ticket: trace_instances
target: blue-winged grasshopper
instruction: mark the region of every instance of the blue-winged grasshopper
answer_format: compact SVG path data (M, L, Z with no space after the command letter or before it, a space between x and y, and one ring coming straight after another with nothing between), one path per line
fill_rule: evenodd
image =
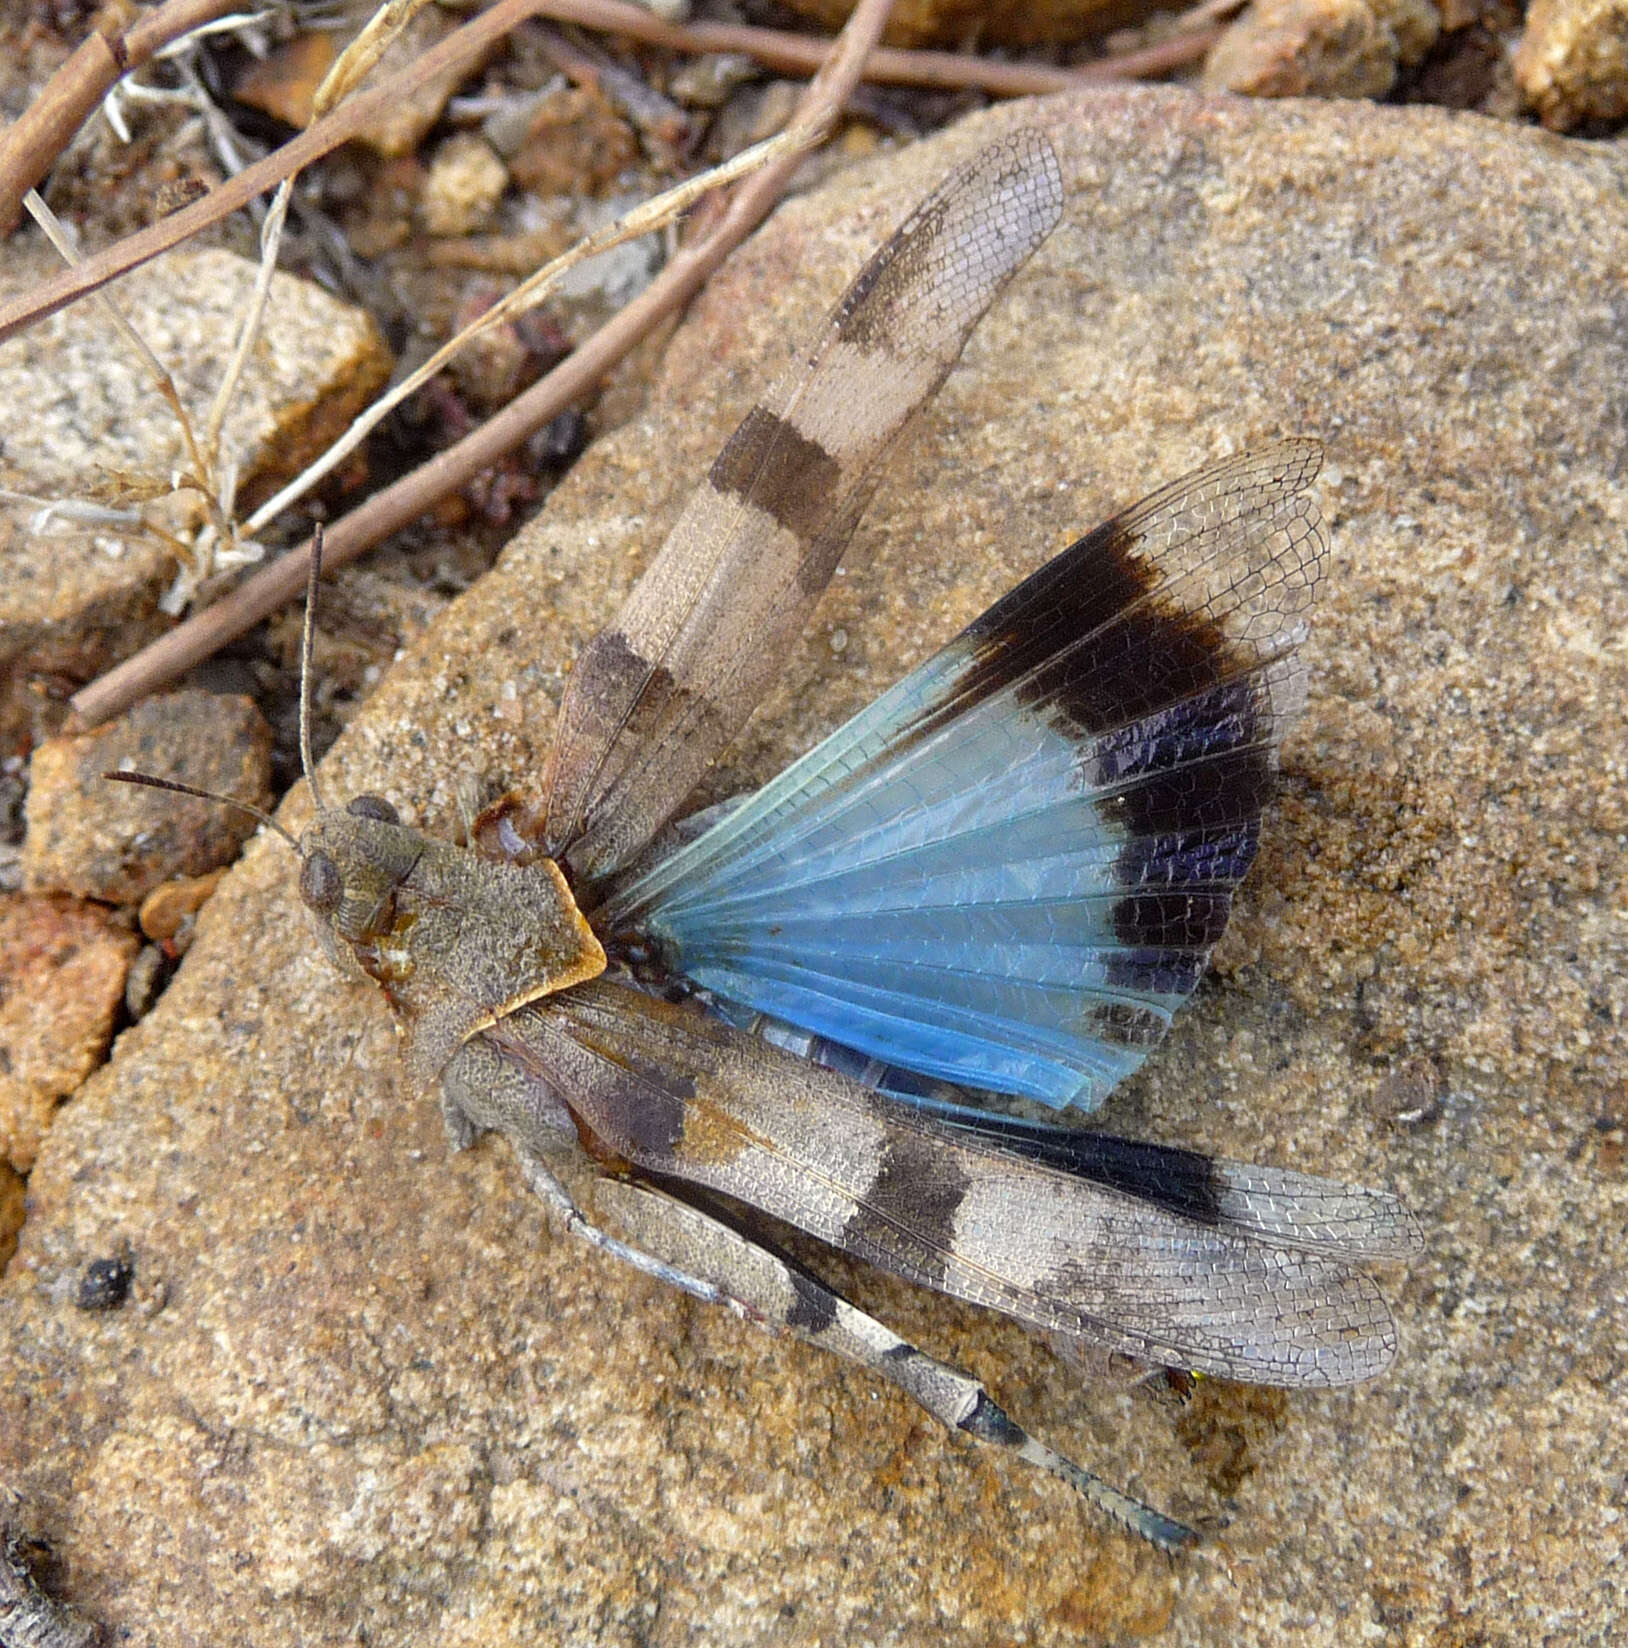
M1089 1108L1143 1059L1200 976L1254 855L1282 731L1305 690L1297 653L1321 571L1322 537L1308 491L1321 459L1316 442L1294 438L1222 461L1172 484L1070 546L871 706L756 794L675 831L670 821L756 705L833 572L875 485L883 452L951 369L977 319L1058 222L1064 200L1058 163L1045 137L1023 130L985 149L924 202L860 273L816 339L736 430L616 620L587 647L564 694L553 758L538 796L489 809L462 846L428 838L373 795L319 812L297 845L302 900L390 998L414 1081L436 1086L456 1145L492 1129L510 1139L529 1182L576 1235L664 1280L860 1362L899 1384L943 1422L1049 1469L1137 1533L1169 1549L1190 1543L1192 1530L1107 1485L1025 1433L979 1384L863 1314L761 1234L759 1214L932 1288L1140 1361L1296 1389L1371 1378L1395 1355L1393 1321L1363 1262L1406 1259L1421 1238L1393 1195L1020 1117L1013 1102ZM597 1201L624 1235L607 1234L574 1204L549 1162L583 1149L604 1168Z

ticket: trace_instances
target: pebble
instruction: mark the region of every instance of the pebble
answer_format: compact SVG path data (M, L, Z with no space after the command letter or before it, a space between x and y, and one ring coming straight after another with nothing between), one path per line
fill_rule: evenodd
M1264 96L1380 97L1391 90L1400 68L1422 62L1441 30L1440 12L1427 0L1256 0L1223 35L1206 60L1200 81L1203 91Z
M1567 131L1585 122L1621 120L1628 112L1628 5L1622 0L1534 0L1514 60L1515 79L1527 107L1535 111L1546 127Z
M464 236L488 225L508 183L508 171L492 146L475 133L458 133L440 145L425 176L417 213L426 232L439 236Z
M250 698L188 690L146 699L120 719L90 733L52 739L34 751L22 862L24 885L30 891L61 891L114 904L135 904L168 880L202 875L231 860L257 825L250 815L219 803L107 781L104 772L127 769L172 779L269 809L272 732Z
M126 973L138 946L134 935L118 925L114 915L93 905L61 897L12 895L0 898L0 1158L21 1174L29 1171L56 1107L102 1062L122 999ZM4 1184L0 1184L0 1243L6 1226Z

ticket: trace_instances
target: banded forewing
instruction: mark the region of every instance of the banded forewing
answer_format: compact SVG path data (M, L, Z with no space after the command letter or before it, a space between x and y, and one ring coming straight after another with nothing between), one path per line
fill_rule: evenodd
M833 312L812 348L798 358L733 435L615 621L586 648L572 673L560 713L547 789L546 849L584 880L609 875L649 841L754 709L835 568L876 484L876 462L915 412L940 386L982 313L1060 218L1063 196L1059 164L1045 136L1025 129L986 148L921 205L871 260Z
M1375 1283L1352 1262L1401 1258L1417 1246L1417 1229L1394 1195L1147 1146L1069 1163L1062 1146L1052 1155L917 1116L885 1097L733 1027L602 979L522 1010L520 1037L595 1140L639 1169L732 1197L908 1279L1063 1335L1190 1371L1292 1388L1348 1384L1382 1372L1397 1348L1391 1318Z

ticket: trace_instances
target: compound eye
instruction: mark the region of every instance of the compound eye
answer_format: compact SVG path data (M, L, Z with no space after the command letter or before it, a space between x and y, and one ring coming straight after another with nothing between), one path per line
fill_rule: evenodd
M330 915L339 908L343 897L343 884L341 874L334 860L323 852L314 851L305 858L300 870L299 889L302 900L312 909L322 915Z
M381 796L363 793L357 796L348 803L347 812L353 816L394 825L399 823L399 815L393 805Z

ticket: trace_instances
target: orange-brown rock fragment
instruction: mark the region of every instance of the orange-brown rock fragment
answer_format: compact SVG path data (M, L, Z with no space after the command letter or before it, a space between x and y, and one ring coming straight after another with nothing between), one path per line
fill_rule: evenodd
M1394 85L1398 69L1421 61L1440 33L1440 14L1430 0L1257 0L1227 31L1207 58L1201 81L1205 90L1263 96L1375 97L1387 93Z
M160 944L170 943L216 890L224 871L223 866L200 876L182 877L168 881L155 888L142 902L139 913L139 926L148 939Z
M25 1181L8 1162L0 1161L0 1274L16 1249L18 1233L22 1226L25 1207Z
M54 1110L101 1063L113 1028L127 969L138 946L134 935L116 926L107 912L68 898L18 895L0 899L0 1156L22 1173L32 1165ZM5 1214L0 1208L0 1243L5 1240Z
M1515 79L1525 102L1550 129L1568 130L1587 121L1614 121L1628 115L1628 0L1534 0L1514 60Z

